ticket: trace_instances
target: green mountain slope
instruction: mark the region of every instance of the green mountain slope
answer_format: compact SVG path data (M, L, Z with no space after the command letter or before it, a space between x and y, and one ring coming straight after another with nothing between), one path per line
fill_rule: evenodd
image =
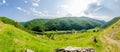
M120 51L119 47L120 49L120 40L119 42L120 38L120 20L119 19L115 19L118 20L114 22L116 23L113 23L102 32L100 38L103 43L102 43L104 48L103 49L104 51L102 52L119 52Z
M106 28L112 25L118 21L120 20L120 17L116 17L106 23L103 27L104 28Z
M39 25L44 26L46 25L44 24L50 20L51 19L33 19L33 20L26 22L22 22L20 23L29 29L32 29L32 27L41 26Z
M6 17L0 17L0 21L4 22L3 23L12 25L17 28L18 28L27 32L31 33L33 32L29 30L24 27L24 26L17 22L13 20Z
M50 19L35 19L31 21L22 23L25 27L34 31L38 31L51 30L49 31L54 30L70 30L75 29L76 30L89 29L97 27L99 27L105 24L105 22L103 21L98 20L85 17L64 17L64 18Z
M23 28L22 25L17 22L16 22L13 20L6 17L0 17L0 21L4 22L3 23L12 25L20 29Z
M93 19L85 17L77 18L79 17L69 17L71 18L65 17L67 18L60 18L51 20L47 23L46 24L46 25L49 31L50 30L70 30L75 29L76 30L89 29L97 27L99 27L105 23L106 22L101 22L98 20Z
M39 39L32 35L23 31L12 26L7 24L5 24L1 22L0 23L0 52L25 52L26 49L31 49L35 51L35 52L39 51L40 52L40 51L46 49L44 48L48 48L48 46L44 46L47 44L45 40Z
M46 36L40 36L40 35L38 36L32 35L24 31L23 31L12 25L6 24L2 22L0 22L0 52L24 52L28 49L29 49L35 52L54 52L54 49L59 48L67 47L68 46L83 47L91 47L95 49L96 51L97 52L118 52L120 51L119 47L120 49L120 41L119 43L120 37L120 20L117 21L117 22L107 28L103 30L98 32L94 32L94 29L89 30L83 33L72 34L64 35L55 35L54 34L53 39L51 39ZM93 38L96 37L97 42L98 43L94 42Z
M0 24L0 52L25 52L27 48L28 49L33 50L33 51L38 52L54 52L54 49L58 48L67 47L65 46L70 46L85 47L92 47L97 51L99 51L101 48L101 43L98 39L99 43L96 44L93 42L91 37L95 36L95 34L91 31L87 33L74 34L64 35L56 35L54 36L54 40L50 39L45 36L46 37L42 36L37 37L30 34L26 32L16 28L10 25L2 23L1 21Z

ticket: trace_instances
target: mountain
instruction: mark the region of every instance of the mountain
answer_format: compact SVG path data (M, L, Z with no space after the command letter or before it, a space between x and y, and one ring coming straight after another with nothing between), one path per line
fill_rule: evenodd
M21 22L22 25L26 28L30 30L32 30L37 31L35 30L40 31L44 31L46 29L45 24L51 19L33 19L33 20L26 22Z
M119 19L120 21L120 17L116 17L106 23L103 27L104 28L108 27L112 25L118 21Z
M39 32L47 30L47 31L56 30L70 30L75 29L76 30L89 29L97 27L100 27L106 23L106 22L94 19L86 17L65 17L63 18L49 19L36 19L26 22L22 23L24 26L25 27L34 31L38 31Z

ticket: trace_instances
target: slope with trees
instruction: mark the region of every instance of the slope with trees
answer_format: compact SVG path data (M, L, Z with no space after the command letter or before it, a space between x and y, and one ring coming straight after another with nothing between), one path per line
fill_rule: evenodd
M120 20L120 17L116 17L106 23L102 28L105 28L110 26L115 23L119 20Z
M22 23L24 26L25 27L31 30L41 32L42 31L46 31L59 30L70 30L75 29L76 30L89 29L97 27L99 27L105 24L105 22L103 21L98 20L89 18L87 17L66 17L62 18L50 19L36 19L26 22Z

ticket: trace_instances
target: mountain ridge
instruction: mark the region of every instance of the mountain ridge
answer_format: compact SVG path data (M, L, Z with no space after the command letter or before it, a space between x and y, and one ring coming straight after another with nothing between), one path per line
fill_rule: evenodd
M35 19L34 19L30 21L22 23L20 23L24 25L23 26L31 30L34 29L36 30L35 27L38 28L40 28L43 27L48 29L41 29L37 31L53 30L69 30L76 29L74 30L88 29L96 27L100 27L100 26L105 24L107 22L103 21L102 21L90 18L86 17L65 17L63 18L49 19L37 19L39 18ZM77 25L75 26L79 28L78 29L73 27L72 28L72 24L73 26ZM83 25L85 26L82 26ZM63 27L65 28L62 28Z

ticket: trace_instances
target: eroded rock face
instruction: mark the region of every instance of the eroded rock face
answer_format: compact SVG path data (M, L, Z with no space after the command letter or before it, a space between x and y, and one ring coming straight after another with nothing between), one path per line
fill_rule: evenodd
M69 47L58 49L54 50L57 52L94 52L96 51L92 48L86 48L74 47L69 46Z

